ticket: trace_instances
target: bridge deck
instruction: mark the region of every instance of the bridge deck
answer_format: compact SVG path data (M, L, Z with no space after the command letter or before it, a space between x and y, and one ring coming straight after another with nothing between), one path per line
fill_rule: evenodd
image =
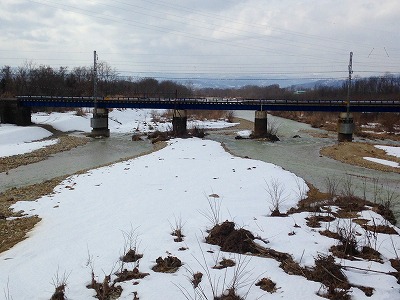
M94 101L94 97L63 97L41 96L17 96L17 100L21 106L30 107L94 107L96 102L97 108L132 108L155 109L179 109L202 110L245 110L260 111L264 110L273 111L305 111L346 112L346 102L342 100L297 100L239 99L207 98L131 98L127 97L111 98L98 98ZM400 112L400 101L394 100L370 100L366 101L351 101L351 106L350 110L353 112Z

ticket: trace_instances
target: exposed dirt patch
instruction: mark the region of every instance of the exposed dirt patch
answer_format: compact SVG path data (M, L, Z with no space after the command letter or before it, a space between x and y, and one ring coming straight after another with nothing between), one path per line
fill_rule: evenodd
M8 170L16 168L20 166L30 164L36 162L47 159L51 155L59 152L71 150L73 148L86 144L90 139L84 137L80 137L64 135L58 137L59 143L40 149L34 151L30 153L23 154L0 158L0 172L7 172Z
M363 157L370 157L388 160L395 162L400 163L400 158L393 156L387 155L385 151L374 147L374 145L366 143L350 142L344 142L336 145L331 146L327 147L321 149L320 153L323 155L348 164L354 165L377 170L381 171L390 172L400 173L400 168L391 167L376 163L365 160Z
M64 177L60 177L41 183L28 186L21 188L12 188L0 194L0 214L2 217L0 220L0 253L11 248L26 237L26 234L41 220L38 216L28 217L21 217L21 212L13 212L9 207L19 201L30 201L52 193L54 188L64 179ZM11 217L19 217L15 219L6 219Z

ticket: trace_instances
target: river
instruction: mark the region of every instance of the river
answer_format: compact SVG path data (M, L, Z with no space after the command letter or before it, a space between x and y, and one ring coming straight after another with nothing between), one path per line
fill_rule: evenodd
M380 183L384 184L387 191L392 194L399 204L394 209L397 220L400 220L400 174L383 172L345 164L320 155L319 150L323 147L337 143L335 134L328 138L316 138L306 132L313 129L309 125L268 115L269 120L278 125L278 135L281 141L274 143L250 140L236 140L230 130L211 131L207 138L224 143L227 148L234 154L244 156L278 165L296 174L312 184L322 191L326 190L325 178L337 178L343 180L350 180L357 195L362 197L365 193L370 200L373 196L373 179L378 178ZM0 172L0 192L12 187L19 187L40 182L60 176L73 174L77 172L143 154L153 149L153 145L149 141L132 142L130 134L113 134L109 139L94 139L85 145L66 152L58 153L43 161L9 170L8 175ZM254 112L246 111L238 111L235 116L252 121L254 120ZM294 138L295 134L300 137Z

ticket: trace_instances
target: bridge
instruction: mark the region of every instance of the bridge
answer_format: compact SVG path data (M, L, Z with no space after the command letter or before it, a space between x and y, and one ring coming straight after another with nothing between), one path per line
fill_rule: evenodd
M18 103L24 107L81 107L116 108L160 109L204 110L243 110L262 111L266 110L271 111L310 111L333 112L346 112L346 106L347 102L342 100L279 100L257 99L240 99L218 98L209 97L207 98L163 98L115 97L111 98L107 97L99 97L95 99L92 97L66 97L44 96L17 96ZM351 112L400 112L400 101L392 100L369 100L367 101L351 101Z
M351 112L400 112L400 100L372 100L350 101L349 111L345 100L283 100L261 99L235 99L206 97L208 98L190 98L142 97L101 97L39 96L17 96L17 98L0 100L0 112L1 122L14 123L21 125L30 125L30 108L35 107L94 107L94 112L91 120L92 136L109 136L108 121L108 109L115 108L160 109L169 109L174 110L173 119L173 130L176 135L180 136L186 133L187 110L255 110L254 135L261 137L267 133L267 111L307 111L336 112L340 113L338 124L338 141L351 140L355 129Z

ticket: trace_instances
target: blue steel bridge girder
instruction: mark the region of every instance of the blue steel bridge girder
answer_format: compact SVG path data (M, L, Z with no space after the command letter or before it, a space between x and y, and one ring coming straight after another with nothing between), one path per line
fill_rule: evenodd
M111 99L97 98L97 104L99 108L122 108L155 109L170 109L193 110L232 110L271 111L309 111L332 112L346 112L346 105L345 101L339 100L254 100L250 99L238 100L204 99L206 98L188 99L152 98L121 98ZM27 107L94 107L94 101L92 97L60 97L38 96L18 96L17 100L20 106ZM353 112L400 112L400 101L372 101L352 101L350 109Z

